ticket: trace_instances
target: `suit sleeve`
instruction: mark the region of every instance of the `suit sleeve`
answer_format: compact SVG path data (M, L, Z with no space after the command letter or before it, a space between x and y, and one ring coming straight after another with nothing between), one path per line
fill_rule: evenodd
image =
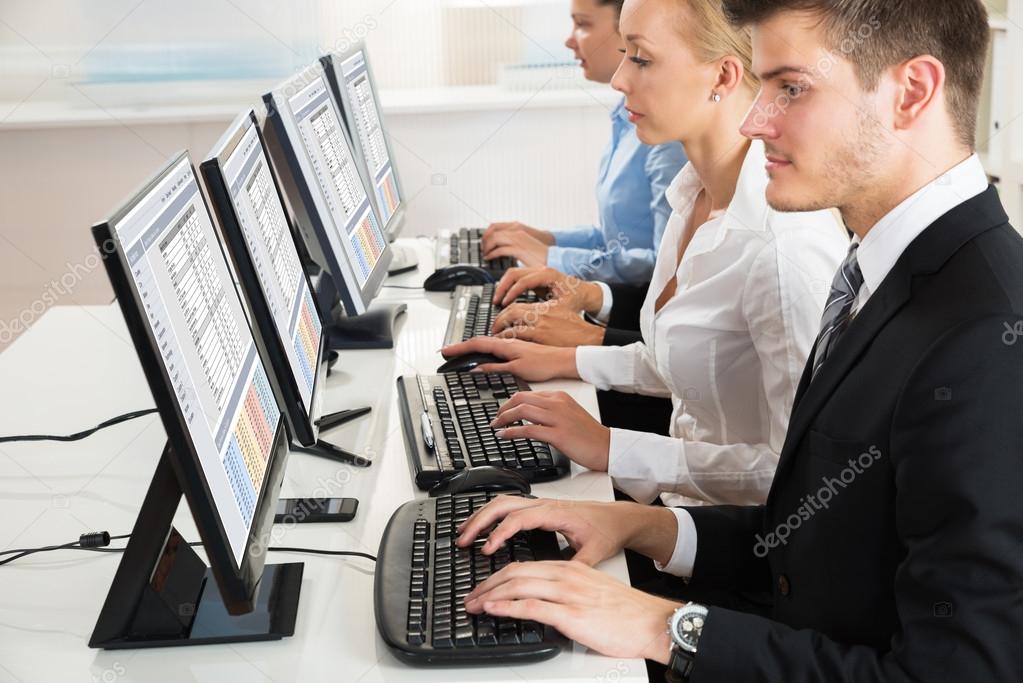
M764 521L764 506L739 506L717 505L686 507L695 524L697 540L696 556L690 583L695 588L726 589L736 591L749 591L770 590L771 574L767 560L754 554L757 534L762 532Z
M911 373L894 412L890 455L894 471L896 530L905 555L896 572L893 588L899 628L886 649L836 641L810 629L800 630L759 617L712 607L701 638L692 681L833 681L837 682L1000 681L1023 680L1023 649L1017 645L1023 628L1023 555L1019 544L1023 534L1023 453L1023 422L1018 415L1023 399L1023 342L1011 345L1002 340L1008 315L966 324L938 338ZM706 530L698 527L697 571Z
M648 292L649 282L640 286L626 285L610 285L613 304L608 321L608 327L630 330L639 330L640 313Z
M608 327L605 331L603 346L627 346L638 342L642 342L642 334L637 330L620 329Z

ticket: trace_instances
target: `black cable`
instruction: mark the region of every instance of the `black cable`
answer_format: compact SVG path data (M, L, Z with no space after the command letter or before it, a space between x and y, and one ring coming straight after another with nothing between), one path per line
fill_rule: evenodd
M106 532L99 532L95 533L82 534L77 541L59 545L28 549L15 549L0 552L0 556L9 555L14 555L0 562L0 566L13 562L21 558L32 554L57 550L97 550L109 544L111 540L116 540L130 537L130 534L112 537Z
M25 435L0 437L0 443L23 441L50 441L69 442L83 439L103 429L131 420L158 412L156 408L134 411L107 420L92 428L69 435Z
M274 552L288 552L329 555L334 556L350 556L361 557L376 562L377 560L376 556L370 554L357 551L334 551L318 549L312 549L292 547L269 547L268 550Z
M381 288L394 288L399 289L418 290L422 290L425 288L422 286L412 286L392 285L384 284Z
M27 549L16 549L0 551L0 556L9 555L14 556L0 561L0 566L13 562L21 558L35 553L59 550L78 550L94 552L115 553L123 553L125 548L106 548L110 541L130 538L131 534L111 536L106 532L83 534L78 540L66 544ZM361 557L376 562L377 558L370 554L357 551L339 551L294 547L278 547L274 546L267 549L272 552L286 552L316 554L334 556L348 556ZM192 542L187 545L194 547L201 546L202 542Z

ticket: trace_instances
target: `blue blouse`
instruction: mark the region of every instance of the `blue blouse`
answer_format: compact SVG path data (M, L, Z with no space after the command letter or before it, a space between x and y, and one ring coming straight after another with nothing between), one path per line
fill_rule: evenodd
M612 139L602 159L596 191L599 210L599 225L582 225L570 229L554 231L555 245L549 248L547 264L560 271L587 280L597 280L615 284L642 284L650 281L658 247L671 211L664 191L687 161L682 145L676 142L653 146L643 144L638 138L633 124L629 122L623 99L611 113Z

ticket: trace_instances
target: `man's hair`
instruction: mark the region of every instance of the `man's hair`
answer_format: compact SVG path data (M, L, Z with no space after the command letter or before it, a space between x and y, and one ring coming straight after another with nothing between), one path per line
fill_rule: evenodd
M620 17L625 0L597 0L598 6L606 6L610 5L614 7L617 13Z
M724 11L733 24L743 26L761 23L784 11L802 11L819 16L826 38L826 47L852 63L862 85L870 92L878 87L881 74L887 69L920 55L932 55L945 66L947 103L959 140L970 149L974 148L979 105L990 36L987 11L982 0L808 0L723 0Z

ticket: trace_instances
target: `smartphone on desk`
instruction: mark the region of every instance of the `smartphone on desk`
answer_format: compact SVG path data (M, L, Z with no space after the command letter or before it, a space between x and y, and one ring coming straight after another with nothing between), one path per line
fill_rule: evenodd
M309 523L332 522L347 522L354 518L358 505L358 500L354 498L285 498L278 501L274 523Z

